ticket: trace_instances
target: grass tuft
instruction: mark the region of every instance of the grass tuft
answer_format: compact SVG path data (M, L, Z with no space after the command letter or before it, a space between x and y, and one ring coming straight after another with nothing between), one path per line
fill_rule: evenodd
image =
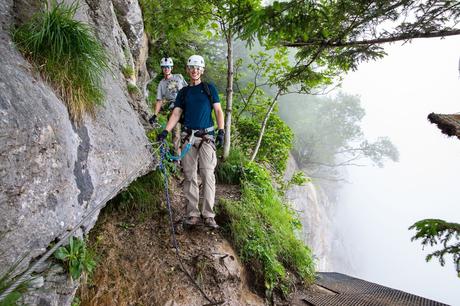
M138 212L139 219L146 219L151 217L161 209L161 197L164 187L164 183L162 175L160 171L153 171L131 183L127 189L119 194L113 199L112 198L110 207L111 207L119 211L125 212L130 214L134 211Z
M21 51L37 68L46 80L51 84L67 105L70 117L77 122L81 121L84 113L95 114L95 106L103 104L104 94L102 87L102 78L104 73L108 68L108 58L104 49L87 25L74 19L78 6L76 1L69 5L62 3L57 4L54 0L51 7L34 15L31 20L15 30L13 34L13 38Z
M130 95L135 95L140 94L140 91L136 84L130 83L128 83L127 85L127 89Z
M17 268L25 258L27 256L23 256L22 258L18 260L2 275L0 275L0 295L2 295L13 285L15 281L15 277L19 277L21 276L16 274ZM24 292L26 292L29 286L29 282L28 281L20 283L18 287L10 293L0 302L0 306L8 306L17 305L18 300L19 300Z
M135 72L132 66L128 65L122 67L122 73L126 79L130 79L134 77Z

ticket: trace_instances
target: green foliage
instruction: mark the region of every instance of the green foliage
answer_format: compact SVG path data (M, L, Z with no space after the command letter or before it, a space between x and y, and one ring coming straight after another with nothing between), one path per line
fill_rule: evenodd
M191 29L196 29L203 30L208 23L211 10L210 6L207 1L177 0L141 0L140 4L143 12L145 29L152 36L152 40L163 40L169 48L177 48L179 43L184 40Z
M71 306L79 306L81 305L81 301L80 298L79 298L76 296L75 296L71 304Z
M95 257L93 253L88 249L84 240L77 238L71 237L69 241L69 245L61 247L54 253L55 258L62 261L70 274L73 280L77 280L82 274L91 275L96 265Z
M138 212L138 216L142 219L145 219L151 217L159 211L161 203L161 197L157 196L163 194L164 183L162 175L160 171L153 171L139 178L128 186L127 189L122 192L110 201L112 207L122 212L131 213L134 211Z
M289 282L288 271L295 272L305 283L311 283L314 278L314 264L310 250L299 241L294 234L299 230L300 222L296 219L294 211L283 203L277 191L272 185L269 172L256 163L245 163L244 168L244 174L242 182L242 197L240 201L232 201L224 200L220 202L222 213L229 216L229 229L231 238L236 246L242 259L250 268L256 277L256 285L263 287L269 296L274 289L279 289L286 293L289 289Z
M306 65L315 70L323 68L338 72L356 68L360 62L377 59L385 55L380 43L423 37L443 36L455 32L460 16L460 9L458 5L452 5L452 1L407 1L387 0L384 1L275 1L270 5L261 8L249 18L240 19L240 27L243 32L243 38L251 40L257 38L264 40L273 45L289 46L298 48L297 57L305 63L314 63L314 66Z
M136 84L130 83L127 84L127 88L128 92L132 95L135 95L140 93L140 91Z
M232 184L239 184L243 173L243 165L246 159L242 151L239 148L235 147L230 150L229 157L224 161L218 164L216 170L216 178L219 183Z
M133 77L135 72L132 66L128 65L122 67L122 72L125 78L129 79Z
M414 229L416 233L411 239L412 241L421 239L422 246L428 246L442 245L441 249L433 252L426 256L426 262L430 261L433 257L437 257L442 267L445 265L445 256L449 254L453 256L453 260L459 279L460 277L460 224L456 223L449 223L443 220L435 219L426 219L417 222L408 228L410 230Z
M294 185L301 186L311 181L311 179L306 177L304 173L301 171L296 171L293 175L289 182L289 185Z
M291 130L279 117L276 113L272 113L269 119L256 160L259 161L268 162L267 166L271 167L274 172L278 174L282 174L286 167L286 163L289 156L289 152L292 146L293 134ZM261 129L260 122L263 120L258 116L255 113L253 117L246 117L238 120L237 131L241 140L241 148L248 153L253 151Z
M13 285L15 281L14 277L18 277L15 273L16 269L24 258L22 258L14 263L3 275L0 275L0 296ZM17 305L17 301L21 298L22 294L27 291L28 287L28 282L23 282L14 290L9 294L0 302L0 306L10 306Z
M102 78L104 73L108 68L108 59L105 51L102 46L94 37L89 27L85 24L73 19L78 7L76 2L70 5L63 3L58 4L53 0L53 4L49 10L35 14L31 20L20 27L13 34L13 38L24 55L31 60L46 79L60 95L67 105L71 118L76 121L80 121L84 113L94 114L96 105L102 104L104 97L102 86Z
M226 74L226 58L224 42L214 35L210 36L205 34L211 30L214 32L216 23L213 21L215 16L212 12L212 4L208 1L174 0L141 0L140 2L144 17L145 29L151 38L152 43L149 49L149 58L147 63L151 70L158 71L158 77L152 84L154 90L149 91L156 93L156 87L162 76L162 74L159 64L161 58L165 56L173 57L174 63L173 73L181 73L187 80L187 74L185 69L187 58L193 54L199 54L204 57L206 64L205 73L202 80L214 82L219 92L224 92L226 88L226 79L222 76Z

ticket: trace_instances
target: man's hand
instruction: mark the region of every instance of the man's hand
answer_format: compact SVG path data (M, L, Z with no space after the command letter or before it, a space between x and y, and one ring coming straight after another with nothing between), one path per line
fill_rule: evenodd
M219 129L217 134L216 141L216 145L219 147L223 146L224 142L224 131L223 129Z
M162 131L157 137L157 141L159 142L163 142L167 136L168 135L168 131L166 129Z
M156 121L157 116L154 114L153 116L148 119L150 120L148 120L151 125L153 125L157 122Z

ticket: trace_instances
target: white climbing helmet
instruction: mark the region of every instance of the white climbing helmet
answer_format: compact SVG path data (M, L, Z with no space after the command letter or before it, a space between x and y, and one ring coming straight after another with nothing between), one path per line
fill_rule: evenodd
M187 63L188 66L198 66L204 68L205 66L205 62L202 56L198 55L193 55L189 57Z
M174 65L173 62L172 58L168 57L165 57L161 59L160 64L161 67L166 66L172 66Z

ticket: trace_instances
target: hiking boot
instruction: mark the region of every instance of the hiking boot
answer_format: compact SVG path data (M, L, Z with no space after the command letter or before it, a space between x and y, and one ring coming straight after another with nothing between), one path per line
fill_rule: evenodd
M209 217L204 219L204 225L210 228L215 229L219 228L219 226L216 222L213 217Z
M186 227L193 227L201 224L201 219L199 217L191 216L187 218L184 223Z

